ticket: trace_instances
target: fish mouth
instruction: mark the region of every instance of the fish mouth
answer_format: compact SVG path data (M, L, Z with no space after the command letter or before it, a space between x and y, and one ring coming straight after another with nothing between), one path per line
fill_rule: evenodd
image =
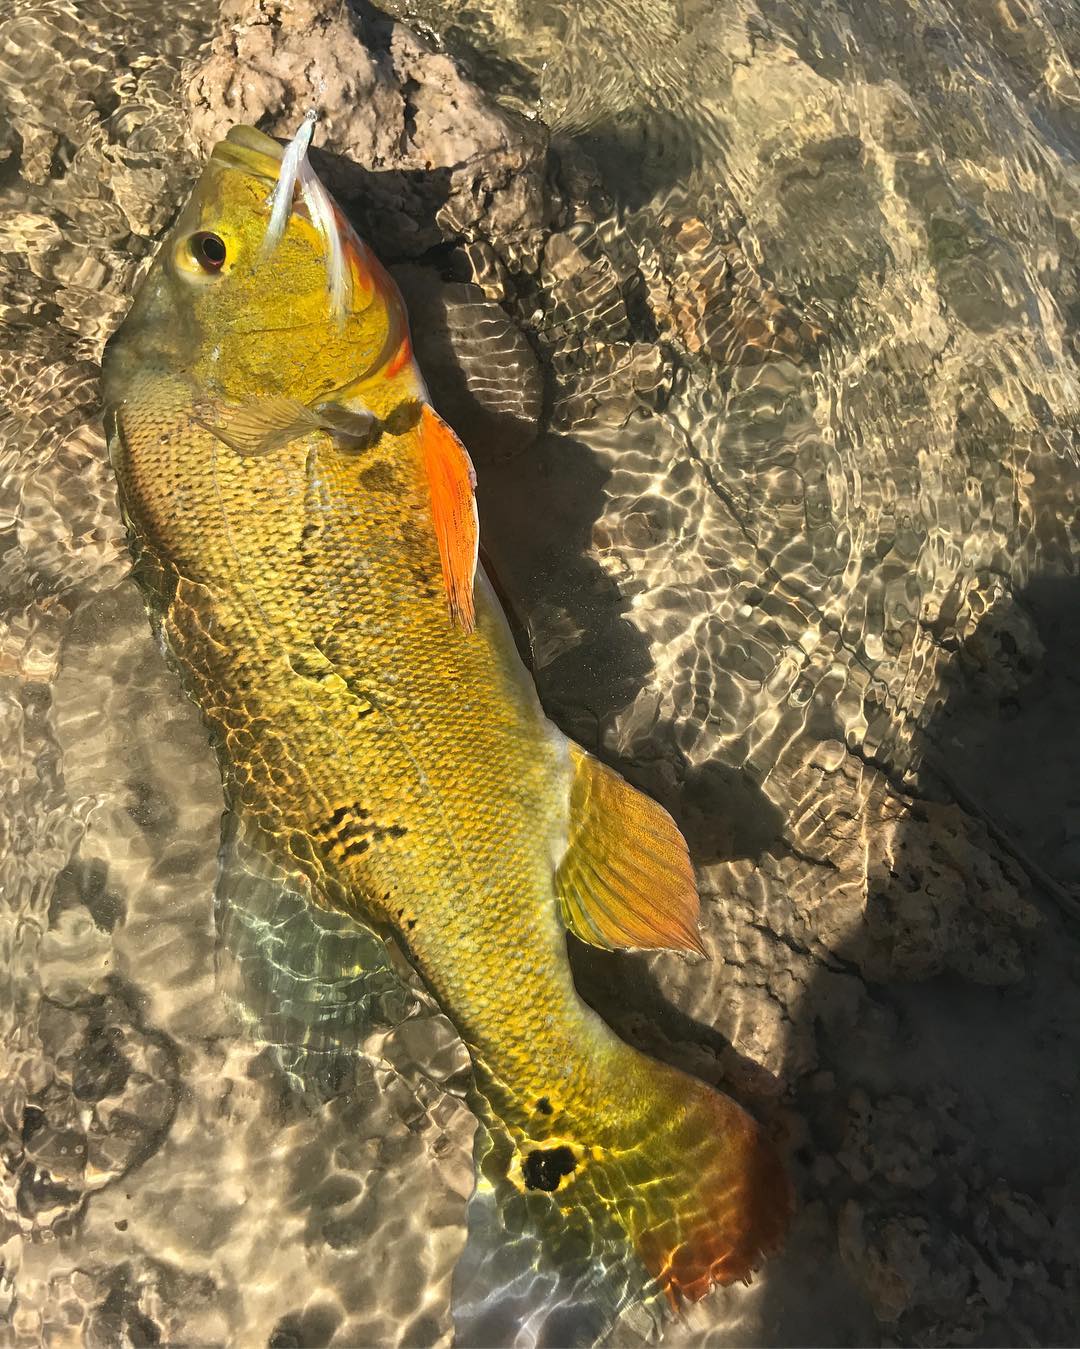
M285 148L277 141L249 125L236 125L229 130L225 139L215 144L210 159L224 167L238 169L263 179L272 184L277 183Z

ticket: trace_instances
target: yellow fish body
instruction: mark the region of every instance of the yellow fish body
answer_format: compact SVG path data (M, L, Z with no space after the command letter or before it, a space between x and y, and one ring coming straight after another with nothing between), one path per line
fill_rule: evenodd
M106 354L103 377L110 443L139 577L167 651L208 723L221 762L227 801L334 907L390 931L470 1048L477 1089L512 1141L505 1179L522 1191L547 1190L564 1212L576 1207L619 1229L674 1302L747 1275L781 1239L790 1209L789 1183L751 1117L724 1095L627 1047L577 996L570 973L565 928L598 945L698 949L696 889L684 842L667 813L566 739L545 717L494 594L477 562L469 456L431 408L411 351L405 312L392 281L302 170L296 205L277 143L246 127L221 141ZM331 243L340 254L329 286ZM278 238L266 241L273 206Z

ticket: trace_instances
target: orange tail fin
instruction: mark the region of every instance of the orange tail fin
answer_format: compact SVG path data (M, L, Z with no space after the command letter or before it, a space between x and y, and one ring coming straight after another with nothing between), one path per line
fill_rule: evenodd
M634 1314L643 1306L659 1332L665 1300L654 1297L659 1285L672 1311L707 1294L713 1286L746 1280L783 1243L793 1208L793 1193L777 1152L752 1118L732 1100L670 1066L656 1062L620 1043L612 1052L610 1079L583 1112L545 1097L512 1109L509 1123L493 1112L486 1093L473 1099L485 1125L478 1133L478 1185L470 1205L470 1237L455 1279L455 1317L462 1343L507 1343L504 1322L494 1336L477 1328L490 1309L493 1282L537 1328L551 1315L559 1320L544 1343L589 1343L603 1339L624 1313ZM568 1336L565 1316L586 1320L593 1329L587 1337ZM609 1076L599 1063L594 1082ZM517 1126L531 1114L527 1135Z
M640 1186L626 1226L643 1261L664 1288L674 1306L702 1298L712 1286L744 1281L783 1243L793 1209L793 1191L776 1150L753 1119L732 1100L674 1069L660 1068L662 1095L652 1113L653 1133L648 1145L655 1183Z

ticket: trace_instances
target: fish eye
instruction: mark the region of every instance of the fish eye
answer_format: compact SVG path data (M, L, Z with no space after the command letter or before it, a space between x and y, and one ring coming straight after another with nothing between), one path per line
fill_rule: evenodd
M218 235L211 232L200 231L191 236L188 242L189 251L194 259L205 272L216 273L220 271L227 257L227 251L225 243Z

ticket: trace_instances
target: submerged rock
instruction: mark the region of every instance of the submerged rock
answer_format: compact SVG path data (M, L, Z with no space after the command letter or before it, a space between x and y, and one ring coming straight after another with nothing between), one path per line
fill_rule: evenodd
M545 171L546 133L541 125L501 111L464 78L454 62L407 28L362 1L352 6L335 0L226 0L208 57L187 70L186 91L193 141L204 152L234 123L246 122L283 139L290 139L307 107L319 110L315 162L340 202L352 212L375 250L390 258L417 256L436 245L473 237L498 241L502 252L544 227L554 214Z

